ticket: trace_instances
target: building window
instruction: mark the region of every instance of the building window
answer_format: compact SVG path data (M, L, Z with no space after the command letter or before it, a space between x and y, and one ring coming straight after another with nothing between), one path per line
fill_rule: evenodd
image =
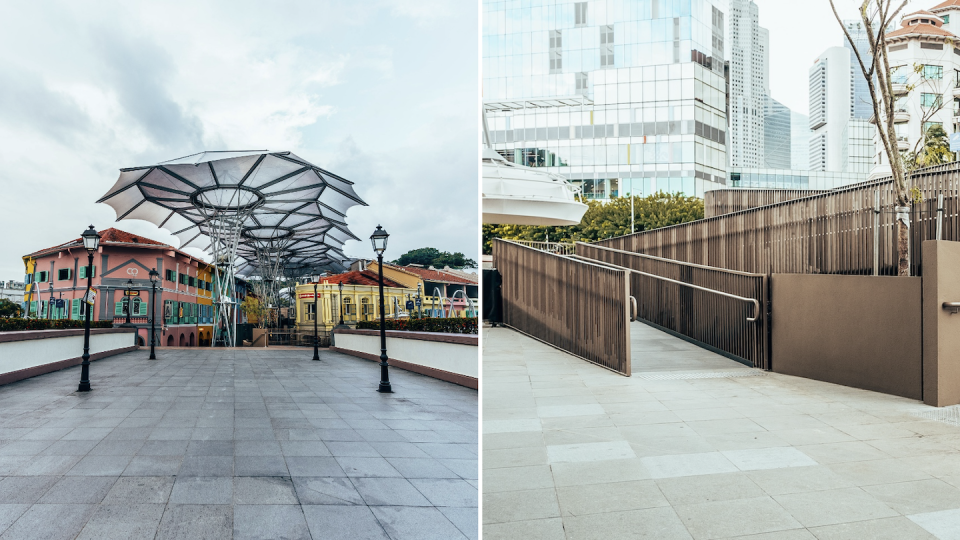
M587 23L587 2L579 2L574 4L575 12L575 26L585 26Z
M58 281L71 280L72 278L72 269L59 269L58 272Z
M926 134L929 130L931 128L935 126L939 126L942 127L942 122L924 122L923 125L923 133Z
M930 93L921 93L921 106L925 108L939 108L942 104L942 97L940 94Z
M949 24L950 20L950 15L942 15L941 17L943 21L944 24Z
M561 73L562 67L562 31L558 30L550 30L549 45L549 51L550 73Z
M924 65L922 73L924 79L937 80L941 80L943 77L943 67L935 65Z
M601 67L612 66L614 65L614 51L613 47L614 39L614 34L613 25L600 26L600 38L601 42L600 49L600 63Z
M576 73L576 93L581 94L587 94L588 90L588 74L584 72Z
M177 275L175 271L171 270L167 269L169 270L165 270L165 277L167 281L176 282L177 278Z

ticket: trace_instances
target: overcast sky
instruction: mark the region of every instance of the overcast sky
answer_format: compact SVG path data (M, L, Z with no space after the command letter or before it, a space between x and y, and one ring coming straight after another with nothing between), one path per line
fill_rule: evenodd
M800 1L774 0L754 0L759 9L760 25L770 31L770 84L772 96L795 112L808 114L809 106L809 69L823 51L830 47L843 46L845 38L842 30L835 18L828 0L804 0ZM863 0L834 0L841 18L859 20L858 9ZM936 6L941 0L922 2L913 0L908 5L903 14Z
M295 2L211 1L130 2L6 1L0 22L0 231L0 280L23 279L22 255L76 238L92 222L99 230L113 226L178 246L176 238L146 222L125 220L115 225L113 209L95 202L114 184L122 167L148 165L204 150L243 149L287 150L356 183L356 191L370 206L351 208L346 221L362 242L347 243L347 256L371 257L369 236L379 222L391 235L387 257L393 258L413 248L434 247L478 259L478 7L474 1L426 0L315 0Z

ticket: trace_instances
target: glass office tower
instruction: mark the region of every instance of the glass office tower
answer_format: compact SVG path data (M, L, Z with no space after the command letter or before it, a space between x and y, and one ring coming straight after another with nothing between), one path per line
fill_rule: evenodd
M483 0L483 97L493 147L510 161L556 171L582 187L586 198L605 199L633 193L646 196L660 190L698 196L726 184L727 81L724 62L724 16L720 0Z

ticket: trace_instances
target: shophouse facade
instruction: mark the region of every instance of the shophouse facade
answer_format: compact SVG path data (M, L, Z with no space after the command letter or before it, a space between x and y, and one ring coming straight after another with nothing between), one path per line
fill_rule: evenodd
M116 324L126 323L128 308L131 322L137 327L137 342L142 345L150 345L150 316L156 317L157 346L196 346L209 343L212 333L213 311L213 267L201 259L165 244L114 228L100 231L101 239L100 246L94 256L91 285L97 292L96 302L91 313L91 320L112 321ZM24 313L29 317L38 318L83 320L87 306L81 299L86 290L88 255L78 238L62 244L23 256L26 287L23 296ZM154 267L161 276L156 288L156 301L152 303L149 273ZM127 289L138 292L138 296L124 296ZM57 300L63 300L63 308L57 308Z

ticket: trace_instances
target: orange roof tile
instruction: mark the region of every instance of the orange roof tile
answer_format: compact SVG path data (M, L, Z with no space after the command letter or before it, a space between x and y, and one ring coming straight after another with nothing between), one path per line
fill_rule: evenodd
M913 35L928 35L932 36L956 38L954 34L940 27L929 24L920 23L915 25L907 26L885 35L888 39L898 37Z
M167 244L150 239L118 229L112 227L98 232L101 238L100 245L107 246L113 244L139 244L147 246L155 246L158 248L172 250L181 255L193 259L199 259L195 256L183 252ZM64 243L36 251L25 256L26 257L33 257L68 248L82 246L82 241L79 237Z
M463 284L468 284L473 285L477 283L475 282L447 272L412 266L397 266L395 267L418 275L423 279L437 282Z
M353 285L378 286L378 274L369 270L363 270L361 271L352 271L320 278L320 282L325 283ZM384 287L403 288L403 285L384 277Z
M948 0L930 9L931 11L935 11L940 9L944 9L952 7L960 7L960 0Z

